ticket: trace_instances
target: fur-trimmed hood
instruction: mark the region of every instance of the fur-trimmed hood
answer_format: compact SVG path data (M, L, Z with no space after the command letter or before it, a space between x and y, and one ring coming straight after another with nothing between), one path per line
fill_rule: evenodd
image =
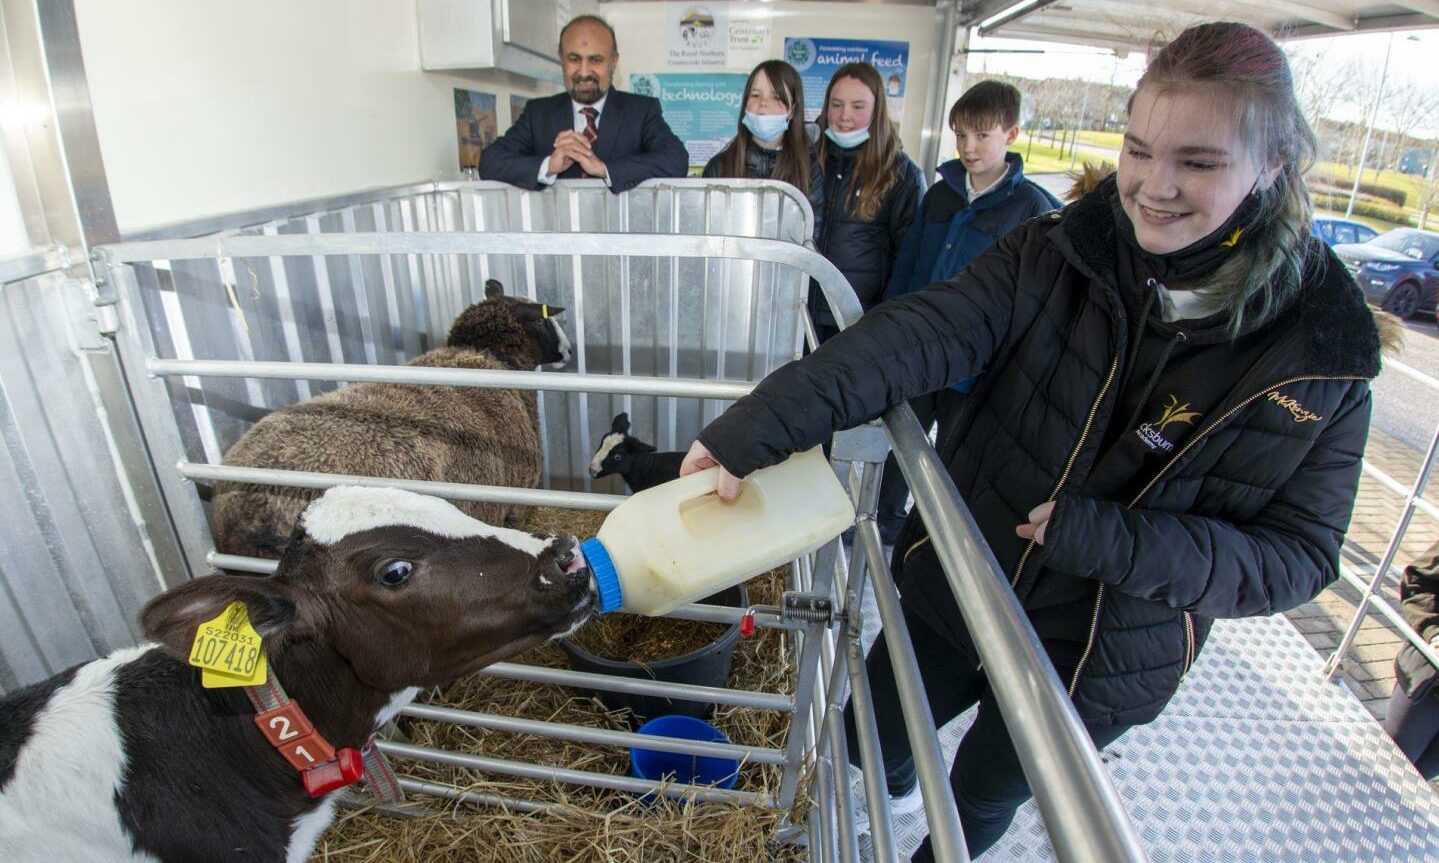
M1307 237L1312 245L1299 291L1274 322L1300 329L1304 347L1301 373L1325 376L1374 378L1380 373L1381 340L1379 326L1364 296L1341 261L1317 238ZM1056 224L1048 236L1070 263L1091 278L1116 290L1117 231L1107 194L1114 179L1104 178L1087 194L1063 210L1047 217Z

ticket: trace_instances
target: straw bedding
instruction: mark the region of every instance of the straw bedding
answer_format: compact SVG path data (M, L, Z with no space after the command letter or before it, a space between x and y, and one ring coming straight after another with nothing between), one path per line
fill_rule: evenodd
M425 861L474 861L478 863L627 863L800 861L803 850L771 843L781 812L756 807L663 800L644 804L628 793L483 773L407 760L395 765L402 774L484 793L560 804L548 813L527 814L411 796L444 812L410 821L363 812L343 814L321 839L311 860L344 863L407 863ZM571 689L474 675L421 697L425 701L480 712L618 730L631 730L627 711L607 712L594 696ZM538 737L404 719L400 727L414 744L574 769L628 776L628 750ZM781 631L763 628L737 645L729 685L741 689L793 693L794 677L788 655L789 641ZM790 724L787 713L720 706L711 721L736 743L782 748ZM537 507L531 515L529 530L593 536L604 514ZM735 790L777 793L780 780L779 766L745 765ZM786 570L778 568L747 583L752 604L777 604L784 589ZM549 643L513 661L566 668L563 653ZM614 646L616 633L596 633L584 646ZM652 629L675 626L676 621L641 621ZM642 628L630 623L623 637L637 639ZM671 648L691 634L668 638Z

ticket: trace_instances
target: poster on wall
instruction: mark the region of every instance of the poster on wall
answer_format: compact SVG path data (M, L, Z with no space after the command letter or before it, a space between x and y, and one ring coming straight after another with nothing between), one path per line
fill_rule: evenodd
M731 10L728 39L728 66L733 69L751 69L758 64L775 56L772 52L772 33L770 9Z
M664 119L688 149L690 166L703 166L735 133L742 102L742 92L747 75L743 73L658 73L630 75L630 91L660 99Z
M454 89L455 111L459 156L459 166L461 170L478 169L482 150L497 138L496 95L463 89Z
M666 6L666 19L668 55L667 65L672 68L715 66L723 67L728 65L728 50L730 41L729 4L725 2L696 3L668 2Z
M878 71L884 84L891 120L900 121L903 115L909 48L909 42L824 38L808 38L786 37L783 57L798 71L802 80L807 120L818 118L830 79L839 66L852 62L868 62Z
M522 96L511 94L509 98L510 118L509 122L512 127L516 123L523 112L529 98Z

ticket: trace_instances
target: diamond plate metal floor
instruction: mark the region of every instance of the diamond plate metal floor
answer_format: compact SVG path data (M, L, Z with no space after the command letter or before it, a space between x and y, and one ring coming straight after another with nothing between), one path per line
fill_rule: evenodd
M1218 622L1194 669L1160 720L1133 730L1106 749L1104 758L1153 863L1207 863L1211 861L1378 863L1439 860L1439 794L1410 766L1358 700L1341 687L1321 680L1321 659L1287 620L1279 617ZM982 861L1048 861L1056 858L1035 805L1025 805L1004 837ZM895 822L902 855L911 853L928 833L922 810ZM949 760L973 717L971 711L941 729L941 743ZM869 860L868 836L860 837L864 859Z

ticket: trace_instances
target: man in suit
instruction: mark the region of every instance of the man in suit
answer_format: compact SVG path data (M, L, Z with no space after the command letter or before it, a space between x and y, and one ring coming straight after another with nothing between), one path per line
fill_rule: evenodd
M591 177L602 178L616 194L654 177L685 177L688 166L688 151L664 121L657 99L611 89L611 81L619 56L613 29L600 17L585 14L570 21L560 33L560 54L568 92L529 101L520 117L506 133L483 151L479 169L480 178L496 180L533 190L561 179Z

